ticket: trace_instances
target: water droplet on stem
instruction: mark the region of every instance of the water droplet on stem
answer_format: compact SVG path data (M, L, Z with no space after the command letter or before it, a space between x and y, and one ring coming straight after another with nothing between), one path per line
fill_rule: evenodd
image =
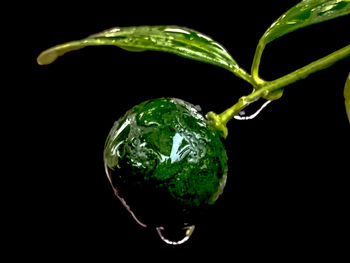
M261 106L260 107L260 108L252 114L246 116L246 111L242 111L237 114L239 115L235 115L234 118L238 120L250 120L254 118L258 115L259 115L263 108L265 108L271 101L272 100L268 100Z

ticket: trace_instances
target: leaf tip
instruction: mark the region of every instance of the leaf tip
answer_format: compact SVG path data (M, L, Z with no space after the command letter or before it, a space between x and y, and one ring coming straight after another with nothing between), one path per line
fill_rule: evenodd
M37 63L40 65L47 65L52 63L57 59L58 55L58 54L50 49L48 50L46 50L39 54L39 56L37 58Z

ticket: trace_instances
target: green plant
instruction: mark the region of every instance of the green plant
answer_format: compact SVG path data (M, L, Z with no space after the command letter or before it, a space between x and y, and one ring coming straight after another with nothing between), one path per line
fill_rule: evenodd
M226 170L226 155L218 136L226 138L228 134L227 123L244 108L262 98L272 101L281 98L284 87L317 71L321 70L350 55L350 45L349 45L275 80L267 81L259 77L259 65L265 46L274 40L300 28L350 14L350 0L303 0L285 13L272 24L259 40L253 60L250 74L240 67L223 46L204 34L191 29L175 26L145 26L114 28L92 35L84 39L70 42L53 47L41 53L37 60L40 65L50 64L65 53L88 46L113 45L129 51L162 51L222 67L251 84L253 88L252 93L242 97L231 107L219 114L212 112L206 113L206 120L192 104L174 99L161 99L145 102L128 111L125 116L118 120L112 129L106 143L105 152L105 161L107 173L116 191L120 190L117 195L128 209L124 196L134 191L142 192L145 186L148 190L144 192L144 196L159 191L155 198L167 196L177 210L176 214L168 213L168 218L161 220L156 219L148 220L147 224L154 224L160 233L163 229L162 224L168 224L175 215L182 214L179 220L189 220L191 210L214 203L224 186ZM346 111L350 122L350 81L348 76L344 91ZM200 154L200 148L204 159L198 159L208 164L203 166L193 161L192 154ZM178 150L183 150L183 156L175 161L171 157L174 147ZM194 228L186 226L186 239ZM152 202L158 204L150 209L164 207L163 203ZM197 172L202 174L194 177ZM120 174L115 176L114 171Z

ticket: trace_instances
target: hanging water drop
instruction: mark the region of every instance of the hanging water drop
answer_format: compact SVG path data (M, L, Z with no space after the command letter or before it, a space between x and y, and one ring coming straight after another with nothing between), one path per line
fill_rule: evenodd
M184 243L189 240L195 228L195 225L191 225L189 226L185 226L179 229L174 229L162 227L157 227L156 229L161 239L166 243L172 245L179 245Z
M246 113L245 111L241 111L237 114L239 115L235 115L234 118L238 120L250 120L256 117L262 110L264 108L271 102L271 100L267 100L259 109L252 114L247 116L246 115L245 117Z

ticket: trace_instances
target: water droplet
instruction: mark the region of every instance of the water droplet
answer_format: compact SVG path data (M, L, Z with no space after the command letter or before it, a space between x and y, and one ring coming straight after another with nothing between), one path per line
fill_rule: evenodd
M150 41L153 43L157 43L157 38L153 37L150 37Z
M161 239L166 243L172 245L178 245L182 244L187 241L188 241L192 234L195 228L194 224L189 226L183 226L185 227L175 229L171 228L166 228L161 226L156 228L157 231Z
M235 119L240 120L249 120L255 118L262 110L264 108L271 102L271 100L267 100L259 109L252 114L247 116L245 116L246 114L246 112L244 111L239 112L238 115L234 116Z

